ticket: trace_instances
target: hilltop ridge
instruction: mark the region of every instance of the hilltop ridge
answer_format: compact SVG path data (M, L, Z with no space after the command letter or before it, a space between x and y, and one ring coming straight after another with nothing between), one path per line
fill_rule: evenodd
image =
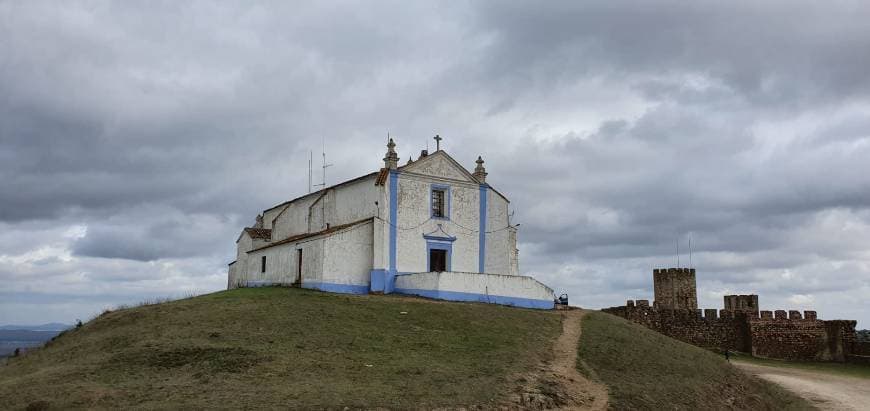
M563 333L563 318L579 322L579 316L563 316L561 312L513 308L488 304L442 302L410 297L373 295L351 296L288 288L257 288L232 290L181 300L108 312L76 329L68 330L45 347L12 359L0 369L0 409L22 409L28 406L45 409L92 408L293 408L300 409L347 408L508 408L531 409L565 406L578 397L576 404L597 404L596 398L564 389L564 378L551 374L577 336ZM752 403L772 408L777 397L759 395ZM617 339L609 351L625 350L624 341ZM665 370L675 366L661 357ZM713 395L711 409L720 400ZM664 342L681 343L662 336ZM765 383L750 379L749 385Z

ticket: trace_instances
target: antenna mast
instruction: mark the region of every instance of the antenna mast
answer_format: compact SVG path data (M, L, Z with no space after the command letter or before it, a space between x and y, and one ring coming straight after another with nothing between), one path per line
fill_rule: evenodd
M679 255L679 237L677 237L676 242L676 256L677 266L679 269L680 264Z
M692 268L692 233L690 230L689 235L689 268Z
M316 187L321 187L325 188L327 187L326 180L326 169L334 164L327 164L326 160L325 145L325 139L324 139L322 155L322 183L313 185Z
M312 181L313 151L310 150L309 154L308 171L308 193L310 194L312 191Z

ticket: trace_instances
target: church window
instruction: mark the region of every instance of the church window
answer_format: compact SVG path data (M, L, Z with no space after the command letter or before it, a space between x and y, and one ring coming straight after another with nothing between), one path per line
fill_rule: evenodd
M261 259L261 273L265 273L266 271L266 256L262 256Z
M432 202L431 200L432 207L432 217L445 217L444 207L444 203L445 191L442 189L432 189Z

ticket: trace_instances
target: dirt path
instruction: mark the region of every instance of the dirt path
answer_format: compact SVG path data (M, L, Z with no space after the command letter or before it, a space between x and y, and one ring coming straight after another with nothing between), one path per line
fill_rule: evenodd
M738 362L734 362L735 365L752 374L778 384L810 401L815 406L825 410L866 410L870 405L870 380L794 368L777 367Z
M555 343L554 348L554 357L552 362L541 367L534 375L530 375L524 388L517 401L523 409L589 410L607 410L607 390L603 385L592 382L579 373L576 367L578 345L581 333L581 322L586 310L575 310L562 311L562 333Z

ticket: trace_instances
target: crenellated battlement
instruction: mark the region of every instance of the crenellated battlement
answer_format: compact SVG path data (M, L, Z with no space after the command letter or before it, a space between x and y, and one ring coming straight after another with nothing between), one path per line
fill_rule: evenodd
M669 268L665 269L653 269L654 291L654 306L662 308L679 309L697 309L696 276L694 268Z
M749 295L727 295L723 297L724 302L723 306L724 308L732 311L753 312L757 314L759 310L759 302L758 295L751 294Z
M856 361L864 347L857 342L855 331L856 322L849 320L819 320L816 311L782 310L760 310L758 295L726 295L723 299L723 309L698 309L695 288L695 270L688 268L669 268L653 270L655 297L652 307L646 299L628 300L624 306L606 308L602 311L622 317L679 340L705 348L746 352L754 356L795 360L840 361Z

